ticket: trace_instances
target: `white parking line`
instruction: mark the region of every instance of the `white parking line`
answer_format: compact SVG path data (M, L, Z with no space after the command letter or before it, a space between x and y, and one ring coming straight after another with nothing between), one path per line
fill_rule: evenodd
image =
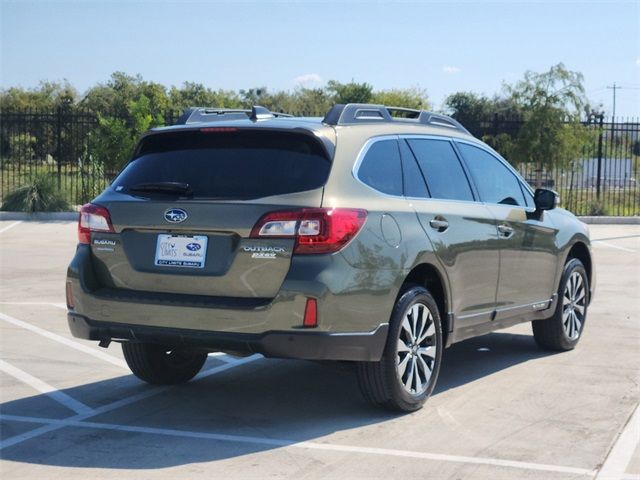
M640 409L637 405L634 412L614 444L605 461L597 475L596 480L620 480L625 477L625 472L637 447L640 443Z
M161 386L151 388L138 394L127 397L97 408L90 413L77 415L61 421L75 421L79 422L86 419L124 407L131 404L162 393L173 387L170 386ZM8 438L0 443L0 450L20 443L66 426L58 423L49 423L31 431ZM264 357L260 355L254 355L236 360L231 363L226 363L202 372L195 377L194 381L214 375L225 371L257 360ZM10 418L6 415L0 414L0 418Z
M0 228L0 233L2 233L9 230L10 229L16 226L21 223L23 222L21 221L17 221L13 223L1 229Z
M0 303L0 305L6 305L29 306L53 306L62 309L67 310L67 306L63 303L41 302L27 302L17 301L19 302L13 301L4 301Z
M287 440L263 437L257 437L193 431L104 423L79 421L71 419L65 420L60 420L10 415L2 415L7 420L31 423L42 423L62 427L73 427L142 433L175 437L203 439L217 441L263 445L274 447L285 447L377 455L469 464L495 466L518 469L591 476L596 472L588 469L555 465L533 463L490 458L462 456L393 449L313 442Z
M601 241L595 241L594 240L593 245L600 245L628 252L633 253L635 253L635 250L630 249L616 245L607 242Z
M52 386L3 360L0 359L0 371L1 371L25 383L40 392L48 396L52 399L78 414L88 414L93 413L93 409Z
M0 319L38 334L44 337L55 341L69 347L88 354L122 368L129 369L125 361L78 342L54 333L0 312Z

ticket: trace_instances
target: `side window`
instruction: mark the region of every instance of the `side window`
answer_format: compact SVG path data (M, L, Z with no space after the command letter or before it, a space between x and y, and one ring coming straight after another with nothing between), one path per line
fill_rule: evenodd
M423 174L432 198L458 200L473 201L473 195L465 173L455 152L450 142L446 140L416 139L408 139L407 141L413 152Z
M357 175L362 182L383 193L401 196L403 191L402 174L398 145L396 140L382 140L373 143L367 151L358 170Z
M404 180L404 193L406 197L423 198L427 198L430 196L426 186L425 180L417 164L414 156L405 140L400 140L399 146L402 159L402 168Z
M464 143L457 143L458 146L465 160L477 187L481 200L488 203L525 206L526 204L519 181L515 175L497 158L480 148Z

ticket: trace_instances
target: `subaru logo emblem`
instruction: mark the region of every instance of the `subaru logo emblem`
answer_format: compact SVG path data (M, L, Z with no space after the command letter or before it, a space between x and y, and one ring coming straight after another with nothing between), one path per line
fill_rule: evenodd
M194 252L197 251L201 249L201 245L196 243L190 243L186 245L186 247L187 249Z
M183 210L178 208L169 209L164 212L164 217L167 222L172 223L180 223L186 220L188 216L187 212Z

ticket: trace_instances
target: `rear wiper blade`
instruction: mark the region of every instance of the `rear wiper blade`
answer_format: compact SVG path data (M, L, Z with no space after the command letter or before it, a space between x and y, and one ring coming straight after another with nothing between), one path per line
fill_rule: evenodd
M171 193L177 193L188 194L192 193L191 187L188 183L176 182L150 182L144 183L136 184L127 188L130 191L148 192Z

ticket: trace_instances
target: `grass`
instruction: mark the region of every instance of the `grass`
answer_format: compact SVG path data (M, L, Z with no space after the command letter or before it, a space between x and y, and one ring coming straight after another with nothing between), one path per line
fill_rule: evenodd
M11 164L3 164L0 170L0 199L4 200L11 192L20 187L32 183L35 179L44 175L52 177L55 186L65 200L72 205L81 205L88 202L96 196L109 184L110 180L106 179L101 175L92 175L89 168L81 169L76 165L62 165L59 172L56 164L32 164L19 166Z
M62 193L57 187L56 181L51 174L40 174L32 179L29 183L23 185L13 190L3 198L1 211L16 211L32 213L39 212L58 212L71 210L71 206Z
M570 192L567 188L559 191L562 207L567 209L578 215L601 216L605 215L616 216L636 216L640 215L640 192L639 188L633 189L608 188L601 190L600 199L597 198L595 189L574 189Z

